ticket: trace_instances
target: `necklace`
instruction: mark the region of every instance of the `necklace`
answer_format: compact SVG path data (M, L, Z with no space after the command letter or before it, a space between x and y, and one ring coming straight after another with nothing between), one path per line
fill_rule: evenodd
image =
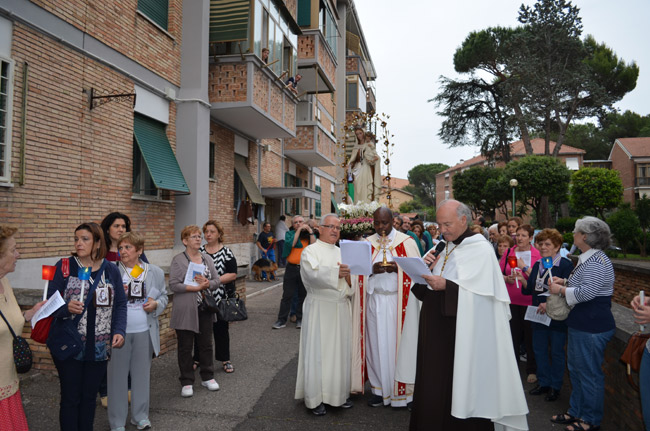
M449 246L449 242L448 241L445 247L445 256L441 270L440 275L441 277L444 270L448 259L451 254L458 246L459 245L455 245L453 249L450 250L452 251L448 251Z

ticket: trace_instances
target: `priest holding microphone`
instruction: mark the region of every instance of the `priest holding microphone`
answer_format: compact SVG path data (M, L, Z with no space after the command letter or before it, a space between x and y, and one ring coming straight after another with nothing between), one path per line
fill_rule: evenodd
M425 262L431 269L431 273L422 275L428 284L416 284L411 291L419 301L409 301L403 332L411 335L402 338L395 379L404 382L415 382L410 430L442 429L467 430L528 430L526 415L528 411L510 336L509 325L509 297L491 245L482 235L476 235L468 229L472 219L471 210L463 203L453 200L445 200L438 206L437 221L445 242L438 255L432 251L424 257ZM402 352L414 349L413 343L417 344L417 365L415 370Z

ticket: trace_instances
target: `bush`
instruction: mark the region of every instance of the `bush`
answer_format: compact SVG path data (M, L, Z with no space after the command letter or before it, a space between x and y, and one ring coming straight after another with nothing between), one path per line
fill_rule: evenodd
M641 236L641 230L639 220L635 213L631 208L629 204L622 204L617 211L607 218L607 222L618 244L622 249L624 255L626 258L627 253L633 251L632 248Z
M562 234L563 238L563 242L567 243L569 246L570 248L573 243L574 240L573 236L573 232L567 232Z
M555 225L556 229L563 234L572 232L574 228L575 222L579 219L575 217L564 217L558 219ZM572 241L572 234L571 239Z

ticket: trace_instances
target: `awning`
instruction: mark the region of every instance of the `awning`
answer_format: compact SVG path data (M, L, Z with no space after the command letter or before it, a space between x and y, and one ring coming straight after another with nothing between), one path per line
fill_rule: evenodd
M164 124L139 114L135 114L134 119L134 136L147 166L149 172L154 183L157 188L176 192L176 194L190 194L190 190L184 177L166 134Z
M278 199L308 198L312 199L319 200L321 196L320 192L315 191L307 188L301 187L272 187L270 188L262 188L262 195L267 198Z
M332 208L334 208L334 212L337 214L339 214L338 204L332 194L331 201Z
M265 205L265 201L257 186L246 165L244 159L239 157L235 157L235 170L243 184L246 191L252 203L258 204Z
M210 13L209 42L216 42L243 41L248 39L248 28L250 11L250 0L210 0Z

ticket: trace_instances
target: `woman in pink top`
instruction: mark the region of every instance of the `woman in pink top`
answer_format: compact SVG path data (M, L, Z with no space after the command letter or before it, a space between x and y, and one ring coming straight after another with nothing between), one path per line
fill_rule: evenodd
M535 247L531 246L534 230L530 224L523 224L516 230L516 245L501 256L500 265L509 294L511 302L510 306L512 317L510 321L510 327L516 356L520 350L520 345L524 342L526 347L527 357L526 369L528 374L527 382L533 383L537 381L535 360L532 345L532 332L530 322L524 319L527 307L532 304L532 297L523 295L521 291L521 283L515 279L528 279L532 265L541 257L539 252ZM513 270L508 263L508 257L517 256L517 267Z

